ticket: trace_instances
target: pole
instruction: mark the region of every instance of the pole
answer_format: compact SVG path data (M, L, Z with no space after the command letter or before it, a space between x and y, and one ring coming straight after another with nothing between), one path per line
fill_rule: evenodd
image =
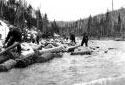
M113 0L112 1L112 12L114 10L113 7L114 3L113 5Z

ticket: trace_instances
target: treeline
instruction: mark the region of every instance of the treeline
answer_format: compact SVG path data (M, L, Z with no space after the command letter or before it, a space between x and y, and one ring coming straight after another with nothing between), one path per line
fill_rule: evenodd
M118 10L111 11L107 11L107 13L106 14L102 14L95 16L91 16L91 14L88 18L84 19L81 19L76 21L66 22L58 22L54 20L55 21L50 22L48 19L48 18L47 14L41 14L41 13L40 9L35 10L31 5L26 2L26 0L0 0L0 18L5 20L9 21L10 24L16 25L22 29L30 29L35 26L35 27L43 33L45 34L52 35L55 33L57 33L61 35L67 35L72 32L76 34L76 35L80 35L86 32L92 37L99 37L97 38L104 37L118 37L125 36L125 8L122 8Z
M46 33L52 32L50 33L54 32L53 33L55 32L58 33L58 26L57 26L55 21L51 22L49 22L47 15L48 14L41 14L41 13L40 9L35 10L32 6L32 5L29 4L25 1L27 0L0 0L0 18L6 20L11 24L13 25L17 25L19 27L23 30L24 29L30 29L35 26L38 29L36 30L40 30L42 32L48 34Z
M121 8L121 9L113 11L107 11L107 13L106 14L102 14L95 16L92 17L90 14L89 18L85 19L81 19L73 22L67 23L64 24L66 25L60 26L60 33L65 34L69 34L71 32L76 33L74 34L80 35L84 33L85 32L87 32L90 36L95 37L99 37L97 38L104 37L119 37L123 36L124 38L125 34L125 9L123 8Z

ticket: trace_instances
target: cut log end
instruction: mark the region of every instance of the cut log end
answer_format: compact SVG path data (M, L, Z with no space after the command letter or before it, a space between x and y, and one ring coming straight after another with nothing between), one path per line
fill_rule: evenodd
M91 55L92 52L90 51L83 51L79 52L71 52L71 55Z

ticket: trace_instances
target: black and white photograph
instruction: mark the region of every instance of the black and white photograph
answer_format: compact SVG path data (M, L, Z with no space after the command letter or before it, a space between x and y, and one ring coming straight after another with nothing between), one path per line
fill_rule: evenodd
M0 0L0 85L125 85L125 0Z

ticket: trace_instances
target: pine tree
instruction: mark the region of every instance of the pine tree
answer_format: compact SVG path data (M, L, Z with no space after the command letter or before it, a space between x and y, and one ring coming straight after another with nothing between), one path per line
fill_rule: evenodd
M58 33L59 33L59 28L55 20L51 23L53 32Z
M43 22L42 20L43 24L43 32L48 33L49 32L48 25L49 24L47 15L46 12L43 18Z
M91 14L88 20L87 29L88 34L91 35L91 31L92 19Z
M41 31L43 31L43 27L42 18L42 16L39 8L36 12L37 22L37 28Z
M121 21L122 23L120 14L119 12L118 19L118 28L117 29L119 30L117 30L120 34L121 28Z

